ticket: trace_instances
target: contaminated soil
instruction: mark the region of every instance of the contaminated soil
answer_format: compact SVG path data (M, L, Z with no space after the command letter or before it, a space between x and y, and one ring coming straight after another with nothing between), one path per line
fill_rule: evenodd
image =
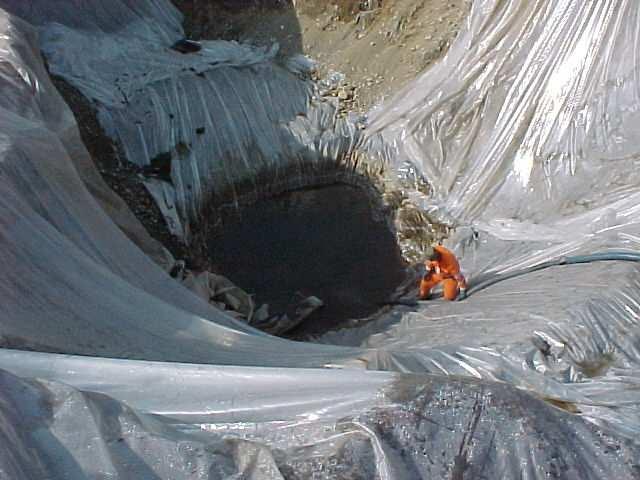
M298 328L287 334L292 337L320 334L341 324L347 320L371 315L380 309L381 303L389 298L404 279L406 266L395 238L384 219L377 215L366 193L359 188L346 185L333 185L292 192L258 203L234 213L228 212L222 220L220 229L212 234L209 241L211 259L216 269L249 292L255 292L255 303L259 305L267 303L271 314L283 313L291 306L310 296L319 297L325 306L315 312Z

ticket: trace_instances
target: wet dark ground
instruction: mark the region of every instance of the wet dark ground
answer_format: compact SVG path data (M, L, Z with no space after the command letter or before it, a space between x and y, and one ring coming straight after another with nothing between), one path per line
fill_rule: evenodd
M384 222L373 220L372 209L365 192L343 184L315 189L293 192L277 198L260 202L233 215L226 215L221 230L210 239L211 259L215 269L250 293L255 293L256 304L269 303L271 313L281 312L304 297L314 295L324 301L325 305L287 336L302 336L322 333L338 326L346 320L365 317L375 313L405 277L405 266L394 236Z

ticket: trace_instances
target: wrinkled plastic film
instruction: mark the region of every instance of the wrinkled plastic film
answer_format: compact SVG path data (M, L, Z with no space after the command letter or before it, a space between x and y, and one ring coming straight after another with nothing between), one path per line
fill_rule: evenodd
M503 217L541 223L606 207L625 198L631 202L634 192L630 187L637 184L634 156L638 142L634 107L637 102L636 59L633 53L637 46L637 8L633 3L617 1L592 3L565 1L555 3L482 0L473 2L472 13L458 38L442 61L371 115L371 132L381 132L394 148L390 161L409 160L416 164L430 181L436 193L435 200L458 221L499 218Z
M634 451L632 445L599 433L588 423L503 384L483 384L467 380L441 377L421 378L372 372L304 370L280 369L242 369L138 362L134 371L131 362L81 359L66 357L35 358L40 354L30 354L30 372L43 379L25 386L23 381L4 373L2 378L8 397L19 405L18 412L37 424L55 419L48 429L56 434L57 444L42 448L47 437L38 440L39 449L30 451L44 460L63 449L75 453L74 442L96 446L73 458L82 468L117 474L119 464L126 460L131 468L141 468L141 462L156 475L175 478L206 478L214 466L228 475L241 472L259 478L316 475L328 478L378 477L383 479L414 478L416 474L442 476L465 470L471 474L528 471L530 478L545 478L558 470L553 459L561 455L563 471L585 478L597 478L603 470L626 478ZM109 391L111 397L81 391L45 379L52 376L92 391ZM41 400L43 393L53 399L66 398L49 413ZM11 366L24 360L24 353L2 355L3 364ZM85 425L80 434L68 435L75 419ZM68 472L66 464L53 464L48 472ZM148 395L140 395L139 381L149 384ZM212 399L209 385L215 380L218 394ZM72 420L69 414L77 410L84 412ZM308 383L313 391L298 388ZM474 459L462 467L461 459ZM117 385L103 380L118 378ZM135 405L143 411L130 410Z

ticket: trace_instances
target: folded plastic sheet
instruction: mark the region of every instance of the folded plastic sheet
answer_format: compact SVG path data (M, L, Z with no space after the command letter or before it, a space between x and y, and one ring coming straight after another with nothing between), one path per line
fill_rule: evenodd
M430 184L434 194L428 197L417 191L407 192L412 200L458 228L449 243L462 253L465 270L471 275L512 271L566 255L618 249L638 250L639 189L637 155L640 143L637 116L638 104L637 58L639 6L625 1L584 2L508 1L477 0L461 34L440 63L370 115L369 135L375 145L381 133L385 144L377 145L379 153L394 165L412 164ZM581 276L562 274L568 287ZM602 286L611 281L604 271Z
M396 169L409 163L432 186L430 197L418 191L406 192L412 201L457 229L447 243L461 254L463 268L471 279L517 271L565 256L620 250L638 253L640 183L638 179L638 70L637 55L640 6L624 1L583 2L509 1L474 0L469 20L444 60L370 115L369 144ZM637 370L639 361L638 264L598 263L557 267L500 283L460 303L427 305L412 313L395 312L357 330L326 335L323 342L361 345L389 350L394 368L493 378L524 386L532 379L527 373L535 371L564 384L566 397L586 392L593 416L614 423L632 437L638 434ZM507 358L523 367L514 371L501 364ZM469 351L460 350L459 345L473 348Z
M69 153L82 148L78 134L62 138L52 118L60 101L40 64L34 29L11 14L3 13L1 122L0 185L0 259L10 273L0 278L2 345L17 348L88 355L96 358L4 350L0 352L2 375L0 432L12 447L0 450L0 472L10 478L63 478L130 477L129 464L141 478L224 478L239 474L252 478L629 478L637 476L639 326L638 266L620 262L558 267L500 283L458 303L430 302L412 311L404 306L358 329L324 336L332 345L300 344L268 337L214 310L168 277L123 235L86 187ZM409 190L411 199L458 226L449 244L462 254L463 266L470 277L513 271L564 255L624 248L638 250L637 185L633 161L638 144L632 116L638 107L635 50L640 7L625 1L581 2L476 1L467 25L445 59L371 118L371 144L388 165L399 169L409 160L435 188L433 198ZM179 19L167 2L86 2L70 11L68 3L0 1L0 6L38 26L46 39L50 20L70 29L119 37L127 18L149 25L136 31L155 32L154 23L179 26ZM315 146L313 129L300 128L296 144ZM560 88L555 70L570 72L574 82ZM79 52L78 66L90 61L92 51ZM403 373L369 372L353 366ZM192 364L154 363L150 359Z

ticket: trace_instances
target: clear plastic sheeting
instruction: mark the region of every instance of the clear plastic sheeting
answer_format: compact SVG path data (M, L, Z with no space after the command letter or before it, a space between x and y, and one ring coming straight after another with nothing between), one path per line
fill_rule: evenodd
M256 479L301 478L354 479L475 478L574 478L579 479L632 478L639 448L630 441L613 438L584 421L508 385L481 383L470 379L411 376L377 372L222 367L107 360L24 353L0 352L0 360L8 369L17 369L40 380L27 382L0 371L5 408L0 409L3 428L21 431L17 451L37 456L37 462L17 465L26 469L42 464L52 478L93 478L102 474L124 479L138 471L141 478L233 478L233 474Z
M616 212L624 210L618 202L638 203L633 186L638 186L637 149L640 142L638 128L638 58L638 4L622 0L587 2L571 1L474 0L471 14L464 29L442 61L370 116L370 132L383 132L390 149L391 162L409 161L417 165L432 185L437 202L458 222L496 221L505 218L531 223L530 238L538 238L534 226L541 223L554 232L552 221L593 213L599 207L611 208Z
M235 202L238 195L255 194L275 189L312 183L328 164L333 165L352 149L358 131L344 120L336 118L335 104L313 100L313 84L306 79L315 65L299 55L287 62L276 62L277 43L270 50L224 41L204 41L200 52L184 54L169 48L185 35L180 25L181 16L168 0L158 1L116 0L111 2L86 1L75 16L66 14L72 8L55 2L6 1L11 10L39 26L41 46L51 72L64 78L96 104L101 122L107 132L121 144L128 160L141 166L154 166L170 162L170 179L148 181L149 189L166 217L173 234L189 240L189 224L199 220L203 207L213 200Z
M456 229L447 243L461 255L463 268L472 283L497 275L512 274L570 255L640 251L638 153L640 146L637 48L640 8L635 2L512 1L475 0L466 26L442 61L370 115L369 145L399 171L410 164L429 185L430 196L416 189L406 193L411 200ZM543 392L554 378L564 397L587 395L583 414L614 425L630 437L638 436L637 369L639 365L638 265L634 263L596 262L585 265L554 267L498 283L460 303L428 303L411 312L396 311L358 329L325 335L324 342L367 346L391 351L388 368L493 378Z
M442 478L572 479L639 478L640 282L637 263L616 261L557 266L502 281L453 304L436 301L398 307L358 328L326 334L319 344L302 344L271 337L223 314L173 280L118 228L120 217L105 207L75 125L44 71L38 44L55 57L73 83L75 65L85 88L117 99L100 71L119 57L121 71L137 72L140 52L117 56L109 48L135 49L156 37L161 61L179 54L166 50L181 34L179 17L168 1L61 2L0 0L0 87L0 260L7 272L0 279L0 409L0 478L101 478L376 478L385 479ZM388 163L387 171L432 185L405 191L413 202L457 228L447 243L459 253L469 281L520 271L563 256L640 250L636 156L640 144L634 115L639 111L637 51L640 5L625 1L475 0L469 21L445 58L370 117L368 152ZM156 101L147 132L159 127L159 111L184 105L175 122L193 122L185 107L210 117L237 145L263 145L262 154L227 163L211 152L201 185L251 178L259 189L263 166L289 180L281 166L279 144L316 155L295 157L300 170L358 144L357 135L336 135L341 129L314 130L331 116L331 106L308 109L306 115L275 122L292 142L272 143L256 119L296 105L308 106L309 85L260 52L229 44L235 55L264 55L256 64L225 65L146 85L125 108L103 106L102 121L116 130L134 127L134 102ZM218 88L221 81L246 93L247 85L279 91L278 103L256 95L232 115L200 96L198 88ZM77 61L65 63L60 38L93 39L111 56L92 66L92 49L75 50ZM192 96L153 96L154 88L189 86ZM182 201L174 169L175 208L192 208ZM200 175L199 160L179 165ZM137 142L123 137L129 149Z

